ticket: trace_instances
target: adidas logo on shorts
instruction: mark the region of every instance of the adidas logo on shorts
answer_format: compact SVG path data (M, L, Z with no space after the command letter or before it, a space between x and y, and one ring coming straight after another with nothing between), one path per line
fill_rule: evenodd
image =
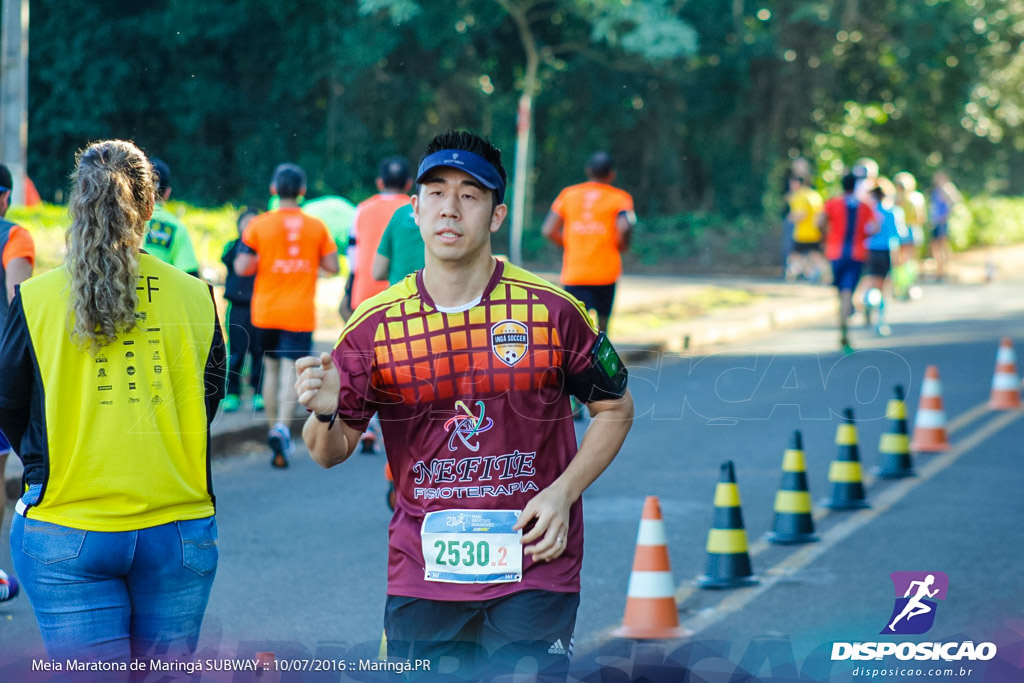
M565 656L567 653L560 638L547 650L548 654Z

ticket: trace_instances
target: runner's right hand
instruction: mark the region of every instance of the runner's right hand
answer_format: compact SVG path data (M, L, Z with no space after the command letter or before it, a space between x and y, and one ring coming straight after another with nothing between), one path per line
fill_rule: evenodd
M340 389L340 376L329 353L323 353L318 357L310 356L301 358L296 361L297 379L295 386L299 402L308 410L321 415L328 415L336 411L338 406L338 396Z

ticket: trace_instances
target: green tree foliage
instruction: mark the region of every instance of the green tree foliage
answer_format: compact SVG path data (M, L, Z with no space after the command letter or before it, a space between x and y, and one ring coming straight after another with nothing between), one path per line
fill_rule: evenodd
M161 0L143 5L107 0L68 4L57 0L33 0L31 16L29 170L45 199L65 190L75 151L94 138L127 137L169 162L175 174L175 197L198 203L262 202L273 166L286 159L304 165L310 176L310 196L337 193L358 201L371 193L378 159L400 153L414 161L428 138L447 127L467 127L491 136L512 166L518 97L525 77L524 43L506 8L524 7L543 67L537 72L534 215L542 215L561 186L581 179L584 160L593 149L608 148L618 159L619 182L635 194L641 217L695 212L732 219L777 208L781 171L796 154L812 158L825 185L856 157L873 155L886 173L910 169L926 183L933 170L943 166L966 192L1024 189L1024 93L1020 85L1023 0L721 0L706 2L662 0L453 0L439 4L406 0L310 0L299 4L264 0Z

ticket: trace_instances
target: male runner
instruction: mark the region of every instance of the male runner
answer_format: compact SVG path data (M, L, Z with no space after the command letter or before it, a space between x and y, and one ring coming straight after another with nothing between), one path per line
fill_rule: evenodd
M178 217L165 206L172 192L170 167L163 160L151 159L158 182L157 199L149 225L144 248L147 252L191 275L199 278L199 266L188 230Z
M858 179L852 172L842 178L843 195L831 198L826 202L821 217L826 238L826 258L832 262L833 283L838 291L840 300L839 325L841 334L840 345L843 352L849 354L853 351L848 339L848 321L853 312L852 298L858 284L867 255L865 238L875 230L875 211L855 196Z
M253 208L243 208L237 220L237 238L228 242L224 248L221 259L228 270L224 285L224 299L228 302L227 323L229 353L227 383L227 393L222 402L224 413L233 413L239 409L241 401L242 374L248 357L250 365L249 383L253 390L252 406L254 411L263 411L262 385L263 355L260 347L261 333L252 325L251 308L255 276L243 277L235 274L234 263L243 246L242 236L246 227L260 212Z
M949 234L949 222L956 204L960 202L962 198L954 184L950 180L948 174L940 170L933 175L933 184L929 199L929 217L932 224L930 246L931 252L936 265L936 277L940 282L945 278L946 270L950 257Z
M888 336L891 330L885 319L887 291L891 285L890 276L893 261L892 254L899 244L901 233L907 232L902 209L893 203L895 188L887 178L879 177L875 182L875 186L871 191L878 229L866 239L868 272L864 296L864 306L865 326L872 326L872 314L876 311L875 329L878 336Z
M583 302L587 309L596 311L600 330L607 332L617 282L622 270L621 253L628 248L632 230L636 221L632 195L611 185L616 175L612 158L607 152L597 152L590 157L585 169L588 181L565 188L555 200L542 228L543 235L550 241L563 249L562 283L568 292Z
M303 214L296 200L306 192L306 174L295 164L280 164L275 171L269 190L280 198L279 209L262 214L251 221L242 234L242 247L234 260L235 273L241 276L255 275L251 308L251 324L260 330L260 347L265 355L262 392L267 418L277 421L268 433L272 467L286 468L293 448L289 426L296 398L293 392L295 378L293 361L312 353L315 324L315 296L318 268L334 275L339 269L336 247L323 220Z
M385 229L397 210L408 205L410 200L407 194L412 184L408 163L403 158L393 157L382 161L376 178L377 194L360 203L356 208L350 238L349 260L353 270L353 278L351 298L351 306L354 310L364 301L388 288L387 278L375 278L372 266Z
M450 654L461 661L460 675L486 679L511 671L522 657L534 657L540 672L565 677L577 610L583 543L582 493L613 460L631 426L633 408L623 365L576 300L538 277L492 257L490 239L508 213L504 198L506 177L498 149L474 134L461 132L435 136L419 166L413 206L426 249L425 268L363 304L348 323L332 355L299 359L298 400L313 412L302 433L314 461L328 468L347 460L373 413L380 412L397 494L396 510L390 526L388 591L384 624L390 656L437 660ZM578 451L569 404L570 391L587 403L593 418Z
M786 275L793 277L802 276L814 282L819 282L826 267L821 249L822 236L818 218L823 209L823 200L816 190L812 188L807 178L794 176L790 179L789 220L793 225L793 243Z
M387 280L390 285L398 284L408 274L424 268L424 244L415 220L415 213L410 205L396 210L385 230L373 262L373 276L375 280Z
M376 262L377 252L387 225L395 213L409 206L408 192L412 185L408 163L402 157L391 157L381 161L375 182L379 192L357 205L353 219L347 255L352 268L351 287L345 292L349 307L354 310L364 301L386 289L389 285L387 276L378 277L373 266ZM361 453L375 453L380 429L377 420L373 420L363 435ZM346 308L344 300L341 308Z
M10 203L13 187L13 176L5 165L0 164L0 333L5 325L10 304L15 294L15 287L31 277L34 266L35 253L34 242L27 230L5 219ZM4 483L4 473L8 457L12 450L12 445L0 431L0 528L5 515L6 495ZM0 603L15 597L17 592L6 573L0 569Z

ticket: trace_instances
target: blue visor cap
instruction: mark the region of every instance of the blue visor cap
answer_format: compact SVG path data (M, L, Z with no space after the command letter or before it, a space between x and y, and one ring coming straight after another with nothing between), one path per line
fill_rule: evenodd
M497 170L491 163L474 153L461 150L442 150L429 155L422 160L419 166L416 179L417 183L421 183L424 177L432 170L439 167L448 167L463 171L471 176L485 187L497 192L498 198L498 204L504 204L505 184Z

